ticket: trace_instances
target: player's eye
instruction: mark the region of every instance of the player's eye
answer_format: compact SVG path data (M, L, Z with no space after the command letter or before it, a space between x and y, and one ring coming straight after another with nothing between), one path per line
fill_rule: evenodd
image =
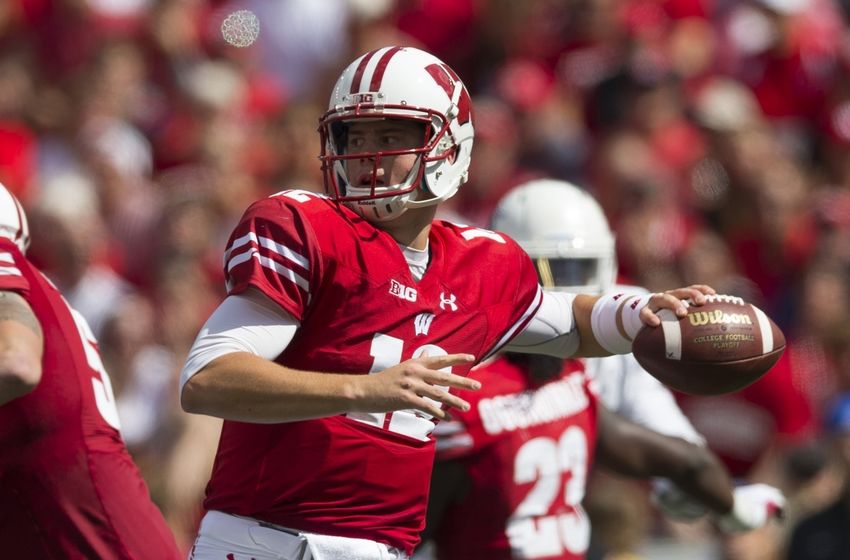
M348 151L355 151L361 148L365 145L365 138L357 136L349 136L348 141Z

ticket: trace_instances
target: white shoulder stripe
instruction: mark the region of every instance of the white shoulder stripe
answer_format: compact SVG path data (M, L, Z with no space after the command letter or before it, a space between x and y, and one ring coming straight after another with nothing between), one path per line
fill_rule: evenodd
M256 241L256 235L250 231L244 235L240 237L235 239L227 249L224 254L224 259L226 262L229 258L230 253L231 253L240 247L252 241Z
M229 260L233 252L247 244L251 244L261 246L273 252L282 256L309 271L309 260L305 257L293 250L266 237L259 237L253 232L249 232L244 235L234 240L230 247L224 252L224 260L226 264Z
M233 256L227 264L227 271L228 273L235 267L255 257L262 266L275 272L280 276L296 284L309 294L309 281L292 270L268 257L260 255L256 248L251 247L244 252Z
M242 253L235 255L227 264L227 272L229 273L234 267L247 261L251 259L257 252L255 248L250 248Z
M8 252L0 252L0 262L10 264L14 264L14 258L12 254Z
M281 276L295 283L309 294L309 283L307 280L290 269L267 257L256 254L254 256L258 259L261 265L275 271Z
M18 268L12 267L0 267L0 276L22 276L21 272Z
M263 237L259 237L258 240L260 245L274 252L283 256L296 264L309 271L309 260L298 253L281 244L280 244L269 238Z

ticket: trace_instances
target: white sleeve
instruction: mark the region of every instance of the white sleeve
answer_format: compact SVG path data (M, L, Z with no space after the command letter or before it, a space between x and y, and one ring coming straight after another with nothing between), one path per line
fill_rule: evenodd
M678 437L699 445L705 445L705 440L696 430L678 406L672 393L660 382L644 370L631 354L596 358L586 358L587 370L598 386L600 398L606 407L634 422L656 432L673 437Z
M282 353L294 336L299 326L298 321L274 303L258 294L241 294L227 297L208 319L194 342L180 375L180 393L188 380L216 358L234 352L248 352L270 360L274 359Z
M574 319L572 305L576 295L564 292L552 292L544 291L541 304L536 313L524 330L520 333L504 347L504 351L526 353L545 354L563 358L570 357L577 351L579 344L579 335Z

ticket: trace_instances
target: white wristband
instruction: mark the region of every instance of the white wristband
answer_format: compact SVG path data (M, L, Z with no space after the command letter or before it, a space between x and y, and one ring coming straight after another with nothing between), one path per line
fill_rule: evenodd
M652 294L638 295L619 294L605 294L597 300L592 309L591 316L591 328L596 339L603 348L613 354L627 354L631 352L633 340L639 330L644 326L639 314L641 309L648 304Z

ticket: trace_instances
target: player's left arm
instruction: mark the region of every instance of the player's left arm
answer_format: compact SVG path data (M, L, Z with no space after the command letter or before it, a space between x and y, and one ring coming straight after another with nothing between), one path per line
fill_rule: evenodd
M659 293L637 293L634 288L624 292L615 291L601 296L560 292L544 292L532 314L522 318L524 325L521 331L509 339L501 349L514 352L546 354L562 358L575 357L594 357L631 353L633 339L643 326L657 327L662 324L657 312L667 309L679 317L686 317L688 305L704 305L707 295L717 294L712 287L701 284L696 284ZM513 292L513 302L527 304L541 290L535 265L515 242L503 238L505 259L514 259L514 265L504 269L517 272L509 277Z
M563 292L544 292L541 303L523 330L507 343L504 349L511 352L545 354L563 358L574 357L596 357L630 353L634 337L645 324L656 328L662 323L656 312L667 308L680 317L687 315L687 306L683 300L690 299L693 305L703 305L706 301L705 296L716 293L710 286L694 285L689 287L676 289L654 294L614 293L598 296L582 294L576 295Z
M8 291L0 291L0 407L5 404L34 390L40 381L42 373L43 335L41 326L32 309L25 299L17 293Z
M717 292L708 285L697 284L691 286L643 295L612 293L599 296L580 294L573 299L572 310L579 336L579 344L575 356L588 357L630 353L633 338L643 326L657 327L662 323L657 313L666 308L682 318L687 315L687 306L683 300L690 300L691 304L699 306L706 302L705 295L712 295Z
M656 476L668 478L689 497L699 502L716 514L719 527L728 532L744 531L761 527L776 517L780 517L785 501L780 491L767 485L759 484L744 486L734 489L727 471L717 457L705 448L678 438L661 435L626 420L600 405L599 409L599 432L596 451L598 463L622 474L641 477Z

